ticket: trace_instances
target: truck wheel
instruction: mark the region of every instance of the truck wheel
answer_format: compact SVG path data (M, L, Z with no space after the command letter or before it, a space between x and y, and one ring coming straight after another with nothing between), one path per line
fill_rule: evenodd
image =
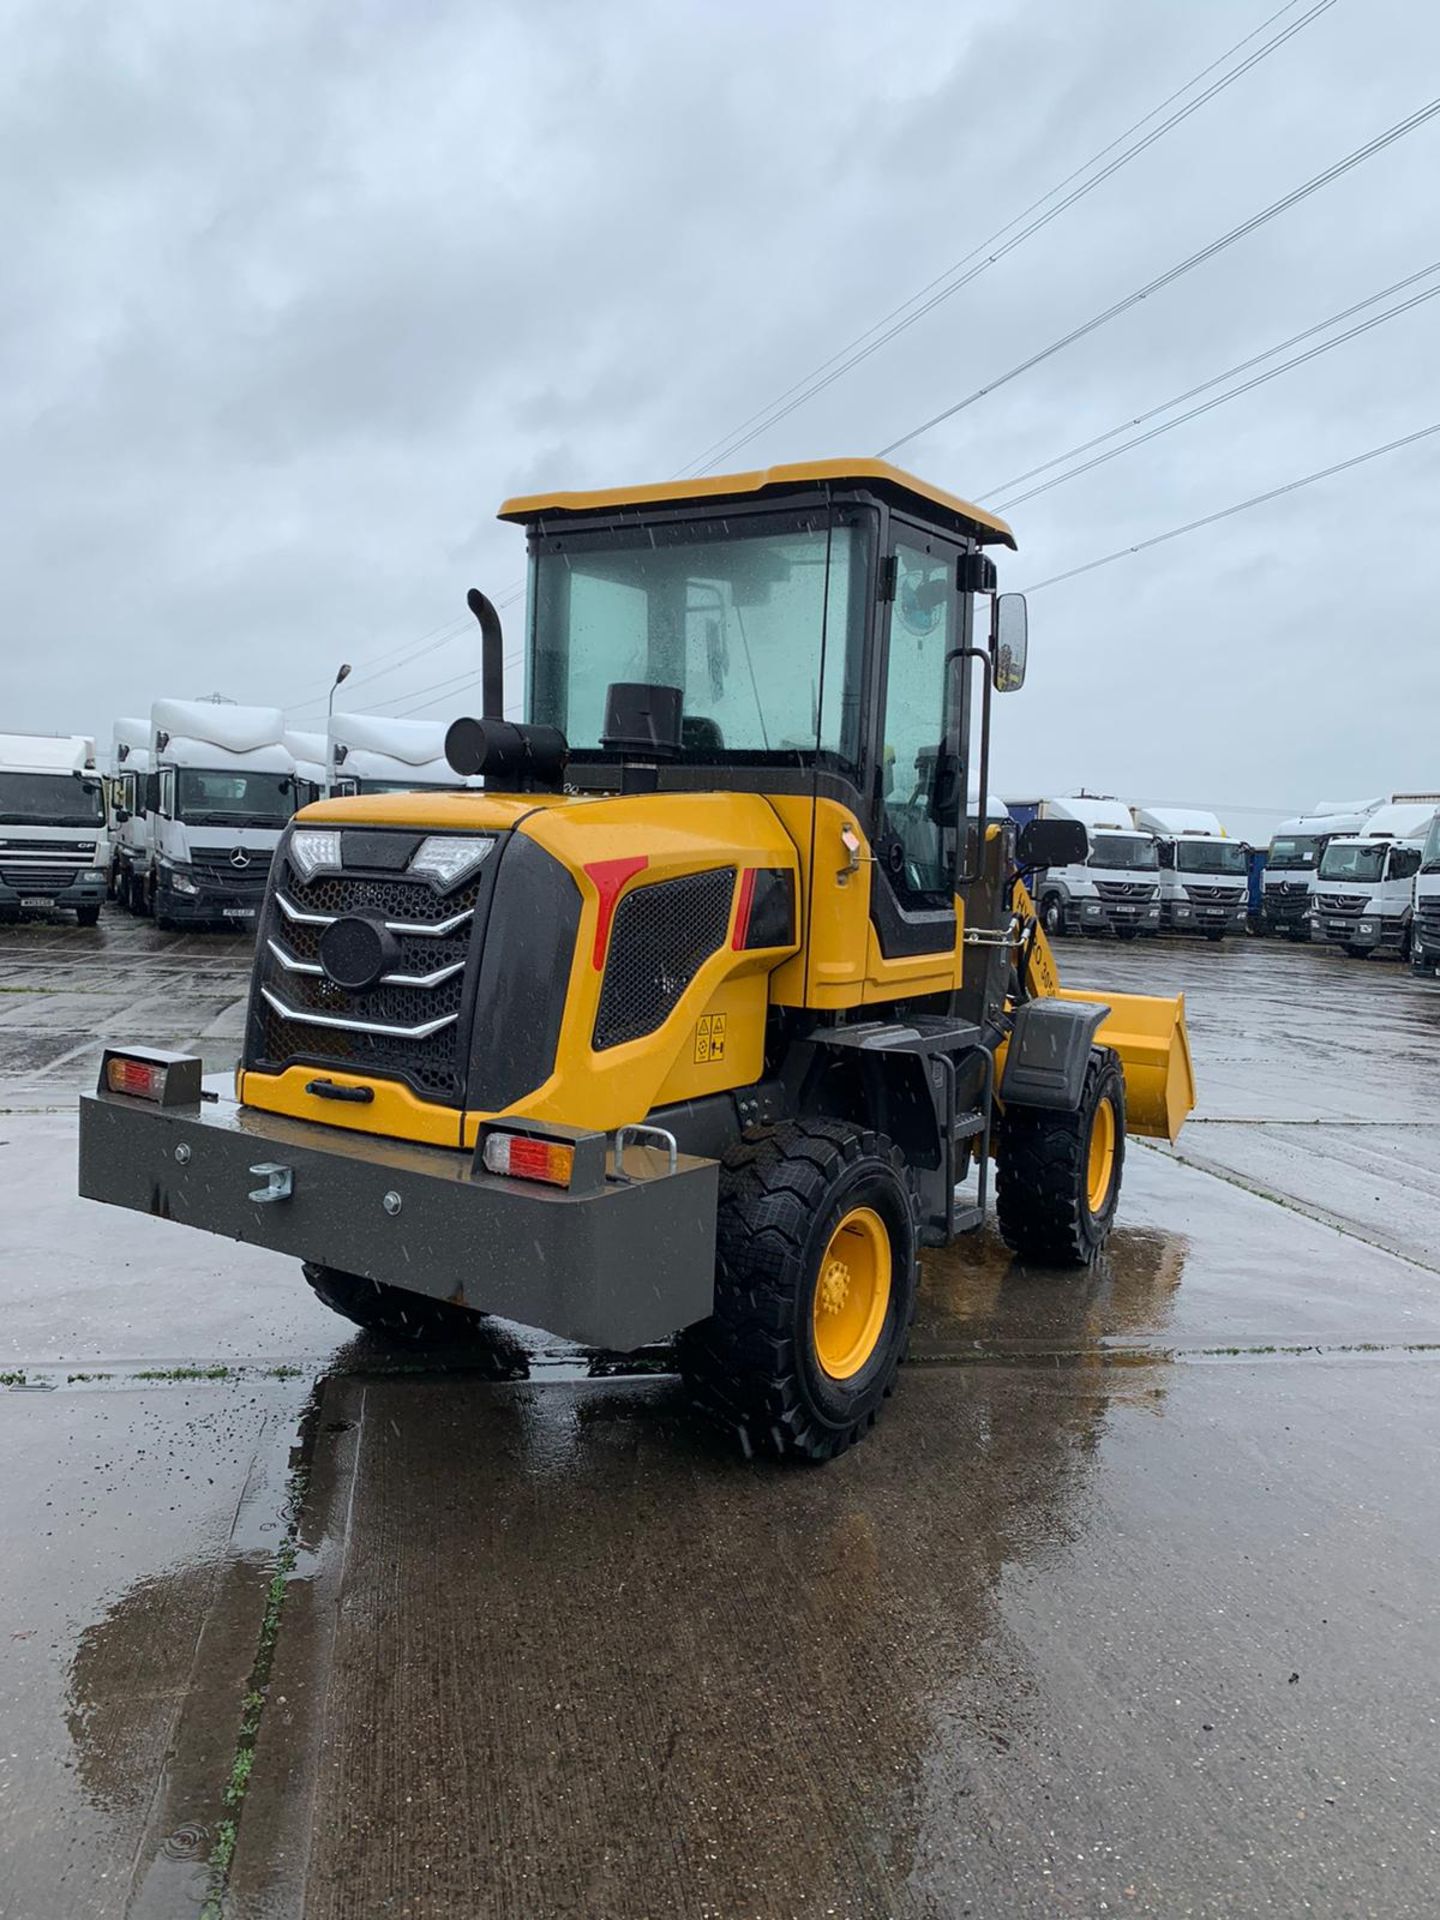
M485 1326L485 1317L477 1311L318 1264L303 1263L302 1274L320 1301L338 1315L394 1344L406 1346L431 1346L461 1343L476 1338Z
M92 928L97 925L100 917L100 907L95 905L77 907L76 912L78 925L83 928Z
M920 1203L901 1154L882 1136L841 1123L819 1119L754 1131L721 1162L714 1315L681 1335L678 1352L681 1371L694 1402L752 1444L786 1458L827 1461L866 1435L894 1384L915 1312Z
M1346 943L1345 951L1349 957L1359 960L1369 959L1370 948L1354 943Z
M1040 920L1047 937L1052 939L1063 935L1065 931L1064 910L1062 901L1059 895L1052 893L1043 897L1040 909Z
M1134 927L1117 927L1115 931L1117 939L1124 942L1134 941L1138 936L1139 929Z
M1223 930L1219 930L1211 931L1207 930L1205 936L1206 939L1212 943L1219 943L1225 938L1225 934Z
M1079 1108L1073 1112L1012 1108L1005 1113L997 1147L997 1214L1002 1237L1016 1255L1052 1266L1082 1266L1095 1259L1111 1227L1121 1187L1126 1137L1124 1077L1116 1056L1107 1049L1093 1049Z

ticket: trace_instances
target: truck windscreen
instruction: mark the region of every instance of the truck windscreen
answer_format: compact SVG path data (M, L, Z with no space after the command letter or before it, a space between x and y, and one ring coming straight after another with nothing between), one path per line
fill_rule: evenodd
M1428 873L1440 872L1440 813L1437 813L1431 823L1423 846L1421 871Z
M1157 843L1149 836L1106 833L1092 835L1090 856L1087 864L1094 868L1152 871L1158 867Z
M1367 844L1332 842L1325 848L1318 871L1320 879L1374 882L1380 880L1383 872L1387 843L1378 841Z
M1314 869L1318 857L1319 841L1317 837L1305 836L1281 836L1272 841L1267 863L1269 869L1273 871L1302 870Z
M78 778L72 775L22 772L0 772L0 825L101 826L105 818L102 788L98 779Z
M1243 844L1233 841L1209 840L1178 840L1175 845L1176 868L1178 872L1244 876L1248 870L1248 856Z
M235 770L179 769L176 778L176 817L190 824L220 824L232 826L279 827L287 822L297 805L296 780L289 774Z

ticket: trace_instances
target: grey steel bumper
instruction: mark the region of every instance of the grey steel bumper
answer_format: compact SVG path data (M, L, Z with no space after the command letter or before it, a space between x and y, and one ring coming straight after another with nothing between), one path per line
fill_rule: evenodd
M681 1154L672 1173L663 1152L632 1146L626 1151L626 1182L608 1179L584 1196L473 1170L469 1154L312 1125L240 1106L213 1081L202 1104L166 1107L105 1091L81 1098L79 1192L85 1196L522 1322L586 1344L627 1351L665 1337L712 1311L718 1163ZM289 1197L260 1203L249 1196L273 1182L270 1167L289 1170Z
M0 911L19 911L22 901L44 897L47 905L63 909L104 904L108 885L103 877L99 880L79 882L53 891L44 887L20 888L0 883Z

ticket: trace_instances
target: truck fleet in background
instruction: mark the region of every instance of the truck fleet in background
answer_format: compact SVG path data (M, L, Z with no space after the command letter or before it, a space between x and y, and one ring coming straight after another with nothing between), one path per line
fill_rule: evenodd
M1089 851L1084 862L1038 871L1031 879L1031 893L1049 936L1111 934L1123 940L1166 932L1218 941L1235 934L1267 934L1342 948L1350 957L1408 957L1415 973L1440 978L1440 792L1391 793L1361 802L1318 802L1309 813L1282 822L1265 850L1230 836L1216 814L1200 810L1138 805L1083 791L1051 798L1007 801L1009 812L1021 824L1034 817L1074 820L1085 828Z
M252 924L257 920L275 847L293 812L324 795L463 787L444 755L445 723L350 713L332 714L325 732L288 729L279 708L242 705L219 698L155 701L148 716L114 722L108 770L99 769L93 738L0 733L0 916L70 908L82 926L95 926L106 896L165 927ZM1440 792L1396 792L1360 802L1323 801L1278 827L1267 849L1248 846L1209 811L1137 804L1083 791L1003 803L1019 826L1036 817L1074 821L1086 830L1086 859L1033 874L1030 891L1049 936L1106 935L1127 941L1164 932L1216 941L1249 932L1332 946L1358 959L1378 954L1409 960L1415 973L1440 979Z
M156 700L147 717L120 718L113 724L109 770L99 769L93 738L0 733L0 915L72 908L81 925L95 926L107 896L133 914L153 917L161 927L254 925L262 902L274 849L295 810L326 794L464 785L443 758L444 724L357 714L333 714L324 733L287 729L281 709L213 699Z

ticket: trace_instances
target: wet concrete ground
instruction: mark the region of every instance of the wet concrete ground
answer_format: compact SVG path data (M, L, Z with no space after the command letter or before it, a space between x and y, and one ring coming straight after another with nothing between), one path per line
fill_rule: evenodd
M168 935L107 916L100 928L0 928L0 1376L0 1809L0 1917L130 1915L292 1916L791 1916L1431 1914L1439 1821L1436 1421L1440 1394L1440 995L1388 966L1271 944L1061 948L1067 982L1187 991L1203 1106L1175 1153L1133 1146L1119 1227L1103 1266L1082 1281L1018 1267L991 1234L928 1259L914 1363L872 1440L821 1473L744 1464L690 1421L672 1378L587 1379L583 1356L519 1335L460 1370L397 1363L318 1307L285 1261L73 1199L74 1096L111 1036L199 1048L211 1069L234 1060L249 964L243 941Z

